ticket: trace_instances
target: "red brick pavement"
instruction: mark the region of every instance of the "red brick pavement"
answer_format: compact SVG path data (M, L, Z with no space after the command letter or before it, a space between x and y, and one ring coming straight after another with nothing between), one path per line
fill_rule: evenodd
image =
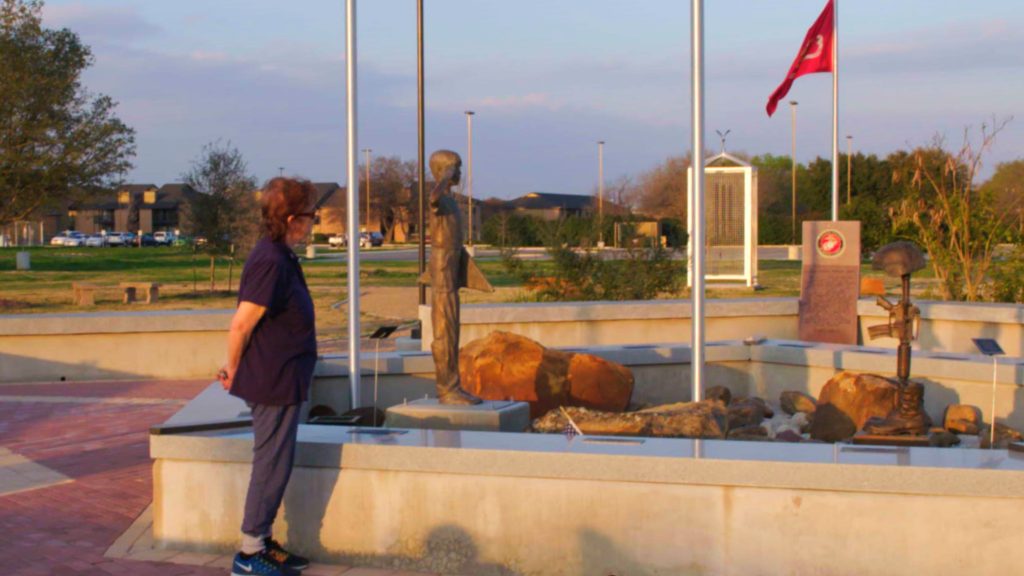
M152 479L148 448L148 428L166 419L209 384L209 380L182 382L88 383L0 386L0 445L72 478L73 482L0 497L0 556L3 560L3 574L29 575L223 575L226 570L220 569L103 558L104 552L150 503ZM163 398L183 401L170 404L55 403L4 401L4 396L63 396L109 398Z

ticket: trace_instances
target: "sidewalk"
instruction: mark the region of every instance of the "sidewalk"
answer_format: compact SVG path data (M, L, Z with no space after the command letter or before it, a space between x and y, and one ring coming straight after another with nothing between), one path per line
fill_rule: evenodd
M5 560L5 574L22 576L110 575L222 576L229 573L230 556L201 555L154 549L148 535L147 515L152 495L151 465L148 454L148 427L161 423L209 384L205 381L118 382L66 382L19 384L0 384L0 535L0 554ZM304 573L310 576L411 576L419 573L339 566L315 565Z

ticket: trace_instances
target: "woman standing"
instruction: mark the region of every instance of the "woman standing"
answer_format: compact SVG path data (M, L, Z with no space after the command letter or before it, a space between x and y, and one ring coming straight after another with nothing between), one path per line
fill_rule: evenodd
M315 189L309 181L276 177L265 185L262 200L263 235L247 259L240 282L238 307L232 321L228 339L227 362L218 375L226 391L246 401L252 412L254 441L252 471L245 503L241 549L234 559L232 571L235 576L292 575L309 566L306 559L286 551L272 537L271 529L283 497L293 466L301 402L306 400L317 358L313 302L293 247L309 235L314 219Z

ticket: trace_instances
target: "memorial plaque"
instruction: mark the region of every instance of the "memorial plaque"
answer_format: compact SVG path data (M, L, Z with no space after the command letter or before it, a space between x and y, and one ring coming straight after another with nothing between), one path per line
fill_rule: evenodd
M842 344L857 344L858 324L857 303L859 295L861 246L859 221L804 221L803 226L803 238L801 292L799 303L799 336L800 340Z

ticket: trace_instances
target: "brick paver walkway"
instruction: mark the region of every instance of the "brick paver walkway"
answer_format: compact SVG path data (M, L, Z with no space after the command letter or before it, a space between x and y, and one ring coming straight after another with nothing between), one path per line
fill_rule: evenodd
M32 472L22 475L16 492L0 484L0 551L6 576L123 575L227 575L223 561L210 566L190 566L183 563L151 562L103 557L105 552L151 503L152 479L148 447L148 427L163 422L210 383L205 381L32 383L28 384L0 384L0 447L7 449L0 452L0 468L22 466L30 459ZM394 576L402 573L393 571L320 566L309 572L324 574ZM36 488L23 486L25 479L40 478ZM39 475L40 466L52 472Z

